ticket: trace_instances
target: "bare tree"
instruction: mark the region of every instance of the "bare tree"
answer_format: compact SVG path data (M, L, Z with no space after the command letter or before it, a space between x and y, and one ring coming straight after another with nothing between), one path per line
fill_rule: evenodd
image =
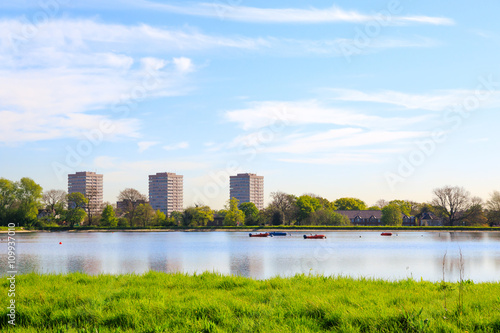
M295 204L297 198L293 195L292 195L279 191L271 193L272 201L269 206L269 207L279 211L282 213L284 219L283 224L289 223L295 215L297 208Z
M118 200L121 201L129 200L132 202L141 201L147 201L147 197L141 193L137 190L132 188L126 188L119 193Z
M500 192L496 191L494 191L491 195L490 200L487 201L486 206L488 210L487 214L488 220L489 225L492 226L496 225L500 225Z
M133 225L133 221L136 216L136 211L139 205L148 203L148 198L137 190L132 188L126 188L119 193L118 200L122 202L124 207L123 210L129 220L131 225Z
M494 191L491 195L490 200L487 201L487 209L491 211L500 211L500 192L498 191Z
M387 200L383 199L379 199L375 204L375 206L377 206L381 209L388 205L390 203Z
M441 208L443 216L447 225L453 226L467 218L475 213L475 207L480 207L481 199L476 197L471 198L470 193L462 187L454 186L444 186L446 187L438 188L433 190L434 197L432 204Z
M64 207L65 209L67 193L63 190L57 190L53 189L48 191L47 191L43 194L42 198L43 202L48 210L50 210L51 214L55 214L56 206L61 205L63 209Z

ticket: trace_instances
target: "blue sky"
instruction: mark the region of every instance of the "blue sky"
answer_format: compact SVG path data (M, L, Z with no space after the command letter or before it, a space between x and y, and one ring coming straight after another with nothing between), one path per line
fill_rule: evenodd
M269 192L281 190L292 194L314 193L332 200L351 195L373 205L378 199L407 199L424 202L432 199L432 189L446 185L462 186L483 200L500 187L498 165L500 86L498 1L482 1L481 6L458 0L452 4L442 1L345 1L277 2L232 0L209 2L125 0L99 1L48 0L0 2L0 176L14 181L28 175L47 189L67 189L67 173L88 170L104 174L104 200L114 202L120 190L131 187L147 194L147 175L167 171L184 175L184 204L203 203L217 209L222 208L229 195L228 177L238 172L252 172L264 176L267 203Z

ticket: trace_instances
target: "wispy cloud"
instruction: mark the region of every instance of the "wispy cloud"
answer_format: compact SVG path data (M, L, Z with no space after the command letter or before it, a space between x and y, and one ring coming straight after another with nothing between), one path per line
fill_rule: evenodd
M189 143L185 141L177 143L174 144L168 145L163 146L163 149L168 151L181 149L185 149L189 147Z
M140 153L141 153L156 145L157 145L161 142L153 141L141 141L139 142L138 143L138 149Z
M269 126L274 126L283 124L292 125L323 124L327 124L345 126L353 126L369 128L390 129L395 129L427 120L428 116L402 117L385 117L369 115L358 111L337 107L326 106L316 100L287 102L289 101L275 101L255 102L251 103L249 108L229 111L224 114L226 120L236 123L244 130L253 130Z
M328 106L316 100L292 101L280 102L276 101L256 102L250 104L249 108L225 112L225 119L234 123L247 132L236 137L230 142L225 144L225 149L242 148L249 148L258 153L270 154L277 160L286 162L315 161L321 164L335 164L365 162L379 163L385 157L401 151L402 147L431 134L423 125L433 115L427 115L396 117L372 116L362 109L346 109L333 106ZM262 141L264 132L273 139Z
M211 3L200 3L185 5L176 5L162 4L150 1L141 1L139 5L143 7L171 12L178 14L216 18L236 21L258 23L301 23L305 24L347 22L354 23L361 23L385 19L389 25L418 24L445 25L454 25L454 20L444 17L420 16L402 16L394 15L388 18L384 17L380 14L366 14L353 10L346 10L336 6L322 9L314 8L303 9L297 8L262 8L225 4L217 2Z
M353 102L369 102L393 105L399 106L406 109L417 110L415 109L434 111L442 111L459 103L463 103L468 97L473 97L482 92L480 90L485 88L485 86L478 90L472 90L460 89L436 91L423 94L407 93L396 91L387 90L371 92L366 92L357 90L345 89L328 89L333 93L332 100L348 101ZM482 101L483 105L487 105L491 106L500 104L500 91L492 91L488 93L488 100Z

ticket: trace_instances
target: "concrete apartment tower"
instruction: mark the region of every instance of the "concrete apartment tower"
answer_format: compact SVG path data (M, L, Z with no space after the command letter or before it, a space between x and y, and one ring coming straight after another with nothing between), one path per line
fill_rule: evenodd
M234 198L238 199L240 203L253 202L259 210L264 209L264 177L251 173L242 173L235 176L230 176L230 198Z
M163 173L156 173L156 175L149 175L149 202L154 210L160 210L168 216L174 211L183 211L183 176L172 173L165 172Z
M68 174L68 194L78 192L83 194L89 201L89 208L92 214L99 214L102 212L103 196L103 174L97 174L94 172L87 172L77 172L74 174Z

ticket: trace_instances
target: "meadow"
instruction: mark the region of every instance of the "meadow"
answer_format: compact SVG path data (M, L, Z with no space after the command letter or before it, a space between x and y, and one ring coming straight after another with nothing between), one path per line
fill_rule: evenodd
M93 276L77 273L62 275L42 275L34 273L16 276L16 329L8 324L7 311L9 282L3 277L0 287L0 330L22 332L270 332L320 332L324 331L349 332L500 332L500 283L474 283L466 280L460 283L416 281L412 279L393 281L300 275L288 278L275 277L266 281L207 272L193 275L150 272L143 275L103 275Z

